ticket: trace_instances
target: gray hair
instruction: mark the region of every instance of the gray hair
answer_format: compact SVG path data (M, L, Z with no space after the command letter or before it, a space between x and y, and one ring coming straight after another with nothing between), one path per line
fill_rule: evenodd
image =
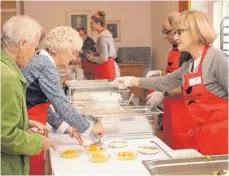
M20 16L15 16L11 17L8 21L7 20L3 26L1 37L1 47L4 48L10 45L15 45L19 43L21 39L23 39L27 42L32 43L34 42L36 36L39 37L41 36L41 27L39 23L31 17L23 15L18 15Z
M166 17L168 20L170 26L172 27L173 26L176 19L180 14L179 12L173 12L169 13Z
M83 41L76 30L68 26L62 25L63 26L59 26L53 29L48 33L44 39L43 44L44 49L50 50L55 53L61 50L68 50L75 49L78 51L80 51L82 47L83 43Z

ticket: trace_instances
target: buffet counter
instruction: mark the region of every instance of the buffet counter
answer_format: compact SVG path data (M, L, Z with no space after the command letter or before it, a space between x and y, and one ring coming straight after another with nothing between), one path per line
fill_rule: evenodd
M92 175L106 176L115 175L113 176L122 175L128 175L135 176L133 175L144 176L151 175L142 163L142 160L163 159L170 158L170 156L164 152L167 151L173 151L168 146L163 143L160 139L156 137L145 139L134 139L128 140L128 144L127 148L117 149L107 147L107 152L111 153L111 158L108 162L102 163L93 163L90 159L90 155L86 151L82 151L81 156L77 158L73 159L69 159L61 158L58 151L57 152L52 150L50 152L50 156L52 172L53 175L73 175L88 176ZM138 153L136 159L132 161L121 161L116 158L117 152L124 151L138 151L138 146L147 145L151 144L152 140L156 146L157 145L159 149L159 153L152 155L146 155ZM49 137L50 139L54 140L57 146L58 150L66 149L72 149L76 148L78 144L77 144L76 140L72 138L67 134L63 135L58 135L50 132ZM109 141L104 141L104 144L106 147ZM87 141L87 139L84 140Z

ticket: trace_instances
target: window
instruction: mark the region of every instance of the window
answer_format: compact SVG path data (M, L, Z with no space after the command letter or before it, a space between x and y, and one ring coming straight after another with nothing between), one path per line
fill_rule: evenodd
M225 50L229 50L229 19L225 19L228 17L229 17L229 2L227 1L214 1L213 8L213 22L214 30L216 31L217 35L217 37L214 43L213 44L214 46L223 50L228 54L228 51Z

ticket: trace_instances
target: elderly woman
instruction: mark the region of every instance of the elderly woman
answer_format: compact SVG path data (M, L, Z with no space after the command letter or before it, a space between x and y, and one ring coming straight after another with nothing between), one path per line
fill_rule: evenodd
M100 123L93 125L93 123L89 123L83 116L78 113L77 109L72 106L68 101L61 86L60 80L58 72L57 67L67 67L70 60L74 59L76 56L76 52L80 50L82 46L83 42L79 35L77 31L67 26L60 26L51 30L46 36L43 41L43 45L44 49L40 50L39 54L33 57L26 68L22 71L27 81L27 106L29 113L33 114L39 114L42 108L39 106L46 102L50 102L53 105L48 110L49 114L48 118L48 122L56 129L57 129L57 133L61 134L65 132L66 130L72 134L77 138L80 143L83 143L79 137L78 132L86 135L92 132L98 134L103 134L103 129ZM39 118L44 118L44 115L40 114ZM43 109L43 114L46 113Z
M38 22L27 16L15 16L8 20L3 26L1 38L1 111L1 175L29 175L29 155L35 155L48 148L51 147L55 148L54 143L46 137L39 134L33 134L28 132L28 127L33 127L46 128L34 121L28 120L25 97L26 87L26 82L23 75L19 69L25 67L29 61L29 60L35 53L35 49L38 43L41 33L41 27Z
M179 51L187 51L192 55L193 59L187 62L183 63L182 67L176 71L163 77L144 78L128 77L123 77L114 81L122 88L130 86L137 86L143 88L151 88L160 91L166 91L183 85L183 95L185 104L191 115L190 117L194 123L193 128L188 129L188 133L184 134L183 142L185 142L190 146L187 148L193 148L206 155L221 154L228 154L228 60L225 54L211 45L214 41L216 36L206 17L202 12L196 11L186 11L179 16L174 27L176 35L175 36ZM184 122L186 117L184 113Z

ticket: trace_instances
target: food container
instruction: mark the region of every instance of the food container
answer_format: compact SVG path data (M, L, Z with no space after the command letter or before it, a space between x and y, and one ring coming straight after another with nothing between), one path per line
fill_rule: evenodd
M105 152L101 152L99 153L92 153L90 156L90 160L94 163L101 163L108 162L109 161L111 157L111 153Z
M209 157L204 156L200 157L181 158L173 159L152 160L143 160L142 162L147 169L150 173L152 175L215 175L221 171L228 170L228 155L217 155Z
M159 148L154 145L146 145L144 146L139 146L138 148L138 152L141 154L146 155L150 155L157 154L159 152Z
M128 141L120 139L118 139L116 140L111 141L108 143L108 147L113 148L124 148L128 146Z
M119 107L122 100L122 97L120 93L112 93L105 92L97 94L92 94L89 96L90 106L93 109L114 109Z
M85 146L86 151L91 154L96 153L102 153L108 150L107 149L105 146L97 144L93 144L95 145Z
M116 156L118 160L123 161L132 161L136 159L137 158L137 154L139 154L135 151L131 150L126 149L128 150L123 150L117 153Z
M82 150L77 148L70 148L66 149L61 149L58 151L61 158L68 159L74 159L80 157L82 153Z

